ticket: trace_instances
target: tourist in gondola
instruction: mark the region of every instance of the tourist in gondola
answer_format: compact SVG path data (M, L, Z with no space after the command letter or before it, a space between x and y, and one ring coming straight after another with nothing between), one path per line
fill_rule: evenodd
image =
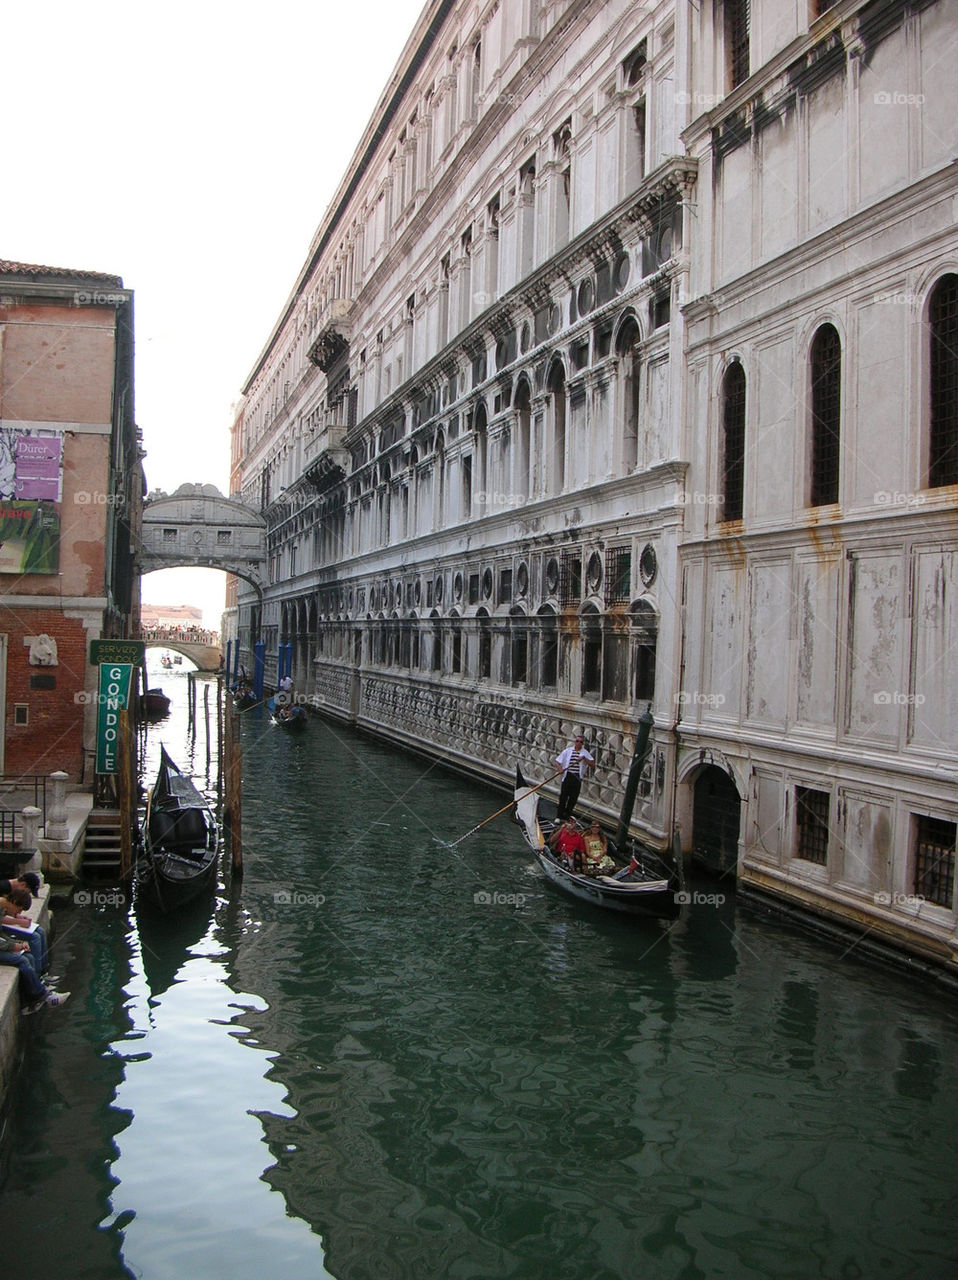
M599 874L614 868L615 864L607 851L607 840L600 828L598 820L593 820L589 827L584 831L583 836L585 855L586 874Z
M556 817L558 821L572 817L578 798L582 780L587 769L594 767L595 762L594 758L585 746L583 734L575 737L573 745L566 748L556 759L557 765L564 771L561 785Z
M570 869L581 873L584 869L584 861L586 849L582 834L573 819L567 819L557 826L549 838L548 842L551 849L562 857Z

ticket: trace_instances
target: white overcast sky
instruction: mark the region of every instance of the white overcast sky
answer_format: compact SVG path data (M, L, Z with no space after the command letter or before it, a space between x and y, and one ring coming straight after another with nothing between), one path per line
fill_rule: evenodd
M171 491L184 482L214 483L227 492L231 410L306 257L308 246L421 10L424 0L272 0L268 3L173 0L160 7L129 0L48 0L7 5L0 20L5 180L0 205L0 258L118 274L135 291L137 420L144 433L147 486ZM218 625L225 581L221 573L191 569L148 576L142 596L148 602L202 604L206 626Z

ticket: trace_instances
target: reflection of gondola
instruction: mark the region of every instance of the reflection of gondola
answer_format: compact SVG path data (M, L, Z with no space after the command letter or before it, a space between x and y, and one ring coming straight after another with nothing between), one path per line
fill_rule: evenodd
M149 798L142 834L142 849L136 864L137 893L166 913L211 888L215 879L217 843L216 825L211 809L190 778L183 775L161 746L161 760L157 778Z
M152 998L160 997L174 982L188 955L189 949L197 944L207 933L212 916L213 897L205 895L185 904L170 916L160 916L154 911L149 910L137 912L137 924L144 975Z

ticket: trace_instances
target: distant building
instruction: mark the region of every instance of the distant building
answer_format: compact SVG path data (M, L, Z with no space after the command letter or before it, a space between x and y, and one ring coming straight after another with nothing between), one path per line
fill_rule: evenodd
M241 645L293 643L296 687L316 692L328 712L507 784L517 761L541 779L574 727L585 726L599 766L583 798L611 816L619 805L638 713L651 701L657 727L636 810L637 826L661 842L677 827L685 848L748 885L949 965L958 954L955 890L958 612L958 233L956 227L958 12L943 0L792 0L475 5L439 0L425 7L244 389L233 429L232 491L263 511L269 527L269 582L262 596L236 585L236 626Z
M184 628L202 628L203 620L203 610L197 607L186 605L151 605L143 603L140 608L141 625L144 630L159 628Z
M125 637L136 629L139 595L132 560L143 494L142 452L134 419L133 295L117 276L0 261L0 724L0 772L20 774L64 770L76 781L83 766L82 747L92 742L95 726L96 672L87 665L91 639Z

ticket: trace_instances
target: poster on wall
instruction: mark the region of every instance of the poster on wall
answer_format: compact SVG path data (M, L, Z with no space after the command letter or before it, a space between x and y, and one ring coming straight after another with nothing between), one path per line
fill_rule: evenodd
M18 573L56 574L59 566L60 509L62 487L63 432L59 430L1 426L0 431L0 573Z

